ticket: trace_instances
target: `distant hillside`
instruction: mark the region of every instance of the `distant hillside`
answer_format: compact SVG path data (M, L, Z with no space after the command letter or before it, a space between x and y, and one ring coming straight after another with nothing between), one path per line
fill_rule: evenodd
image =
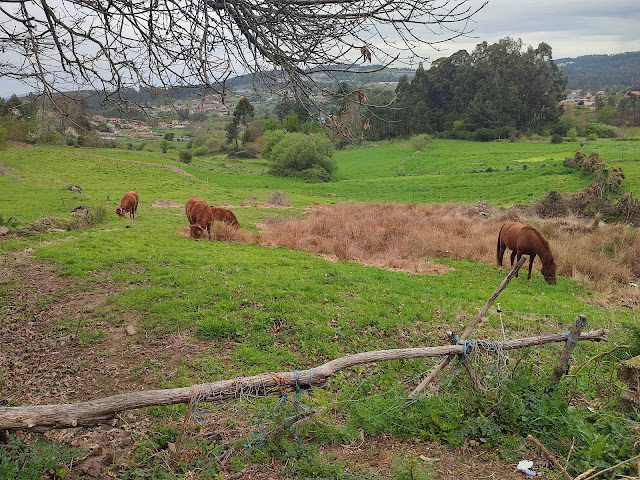
M581 88L592 90L599 90L616 85L623 85L627 87L637 87L640 83L640 52L628 52L614 55L591 55L574 58L564 58L554 60L559 68L569 77L568 88L572 89Z

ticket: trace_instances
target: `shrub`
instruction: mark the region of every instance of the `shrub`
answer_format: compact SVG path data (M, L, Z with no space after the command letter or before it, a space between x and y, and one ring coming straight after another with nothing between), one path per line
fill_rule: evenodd
M559 144L564 142L562 141L564 141L562 136L558 134L553 134L551 137L550 142L554 144Z
M481 128L473 131L473 139L476 141L486 142L494 140L497 138L496 132L494 130L487 128Z
M209 152L207 147L203 145L196 148L192 150L192 156L194 156L199 157L208 155ZM187 163L189 162L184 162Z
M268 159L274 146L278 143L283 139L285 134L280 130L270 130L265 132L264 136L265 138L264 144L262 147L261 152L261 156Z
M587 133L590 139L593 136L603 138L615 138L617 129L614 126L608 125L607 125L594 120L590 121L587 129Z
M333 145L327 137L318 135L311 137L305 134L285 134L282 139L272 147L268 157L270 169L269 173L277 176L294 177L313 182L328 181L338 165L333 157Z
M411 138L410 142L413 147L416 151L422 151L430 144L432 140L430 135L426 134L421 134L423 135L418 135Z
M179 151L179 156L180 160L184 163L191 163L192 159L193 156L191 151L187 149Z
M265 203L276 206L289 206L291 205L288 200L286 196L283 192L279 191L274 191L266 201Z

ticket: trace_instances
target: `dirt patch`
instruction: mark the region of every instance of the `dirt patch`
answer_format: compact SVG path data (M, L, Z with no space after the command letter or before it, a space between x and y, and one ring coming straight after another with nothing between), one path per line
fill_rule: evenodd
M129 285L63 276L51 265L35 261L28 250L0 256L0 288L3 292L0 304L1 386L0 405L35 405L69 403L90 400L133 391L156 389L176 375L178 363L193 361L198 354L206 352L211 344L180 335L155 335L138 328L139 313L133 312L115 315L109 307L109 297L133 287ZM126 455L135 442L151 429L153 422L147 414L134 411L121 414L108 424L90 429L67 429L51 431L46 435L54 441L81 448L90 454L81 462L77 463L76 474L92 478ZM104 446L106 450L96 450L96 446Z
M12 173L13 169L5 165L1 162L0 163L0 175L6 176L9 177L14 178L20 181L24 180L20 177Z
M12 146L14 147L23 148L34 148L35 146L36 145L29 144L22 142L12 141L7 142Z
M151 204L152 207L161 208L168 208L181 207L184 205L168 200L159 200Z

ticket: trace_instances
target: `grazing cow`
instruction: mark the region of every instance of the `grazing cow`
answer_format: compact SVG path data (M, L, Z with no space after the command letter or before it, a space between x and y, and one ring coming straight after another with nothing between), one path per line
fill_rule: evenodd
M232 211L224 208L213 206L209 206L213 217L213 221L221 221L237 228L239 227L239 223Z
M209 240L211 237L211 228L213 217L209 205L203 200L196 197L192 197L187 202L185 206L186 214L190 224L190 233L193 238L197 240L201 238L205 230L207 231Z
M124 194L122 198L120 207L115 210L122 220L125 216L128 211L131 218L135 219L138 203L138 195L135 191L131 191Z
M511 266L513 266L516 255L518 262L523 255L529 255L530 259L528 273L528 279L531 279L532 266L536 255L540 257L542 264L541 272L546 282L550 284L556 284L556 265L548 242L541 232L530 225L525 225L518 222L508 222L503 224L500 230L497 243L497 262L501 271L504 253L507 248L512 249L511 258Z

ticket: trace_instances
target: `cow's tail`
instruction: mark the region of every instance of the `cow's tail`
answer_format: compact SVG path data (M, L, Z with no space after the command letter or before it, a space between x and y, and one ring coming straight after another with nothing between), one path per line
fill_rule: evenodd
M500 254L501 240L502 231L503 231L505 224L503 224L499 232L498 238L497 240L496 259L497 265L500 266L501 262Z

